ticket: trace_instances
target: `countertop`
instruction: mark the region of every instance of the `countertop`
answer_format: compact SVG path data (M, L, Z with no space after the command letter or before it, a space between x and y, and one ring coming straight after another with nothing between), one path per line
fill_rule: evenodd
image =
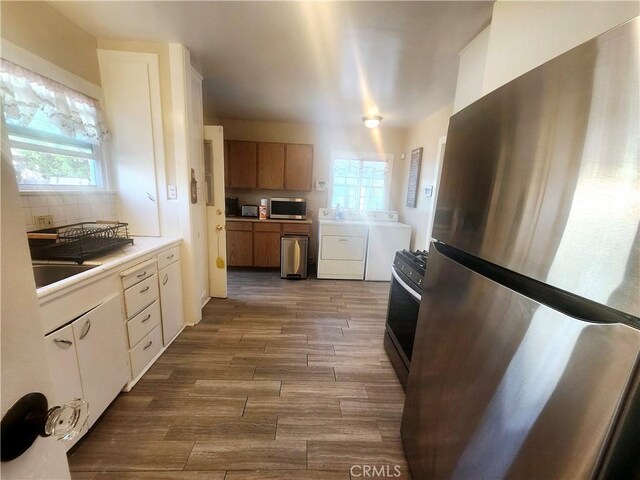
M261 220L255 217L235 217L227 216L226 221L229 222L251 222L258 223L256 222L265 223L292 223L307 224L311 224L314 222L310 219L305 220L285 219L271 219Z
M37 293L38 299L42 302L45 297L55 296L58 293L100 276L123 265L139 259L144 260L144 257L154 252L167 248L178 245L182 242L182 238L170 237L139 237L133 236L134 244L126 246L101 257L86 261L82 265L97 265L97 267L43 287L37 289ZM59 262L48 262L38 261L33 264L61 263Z

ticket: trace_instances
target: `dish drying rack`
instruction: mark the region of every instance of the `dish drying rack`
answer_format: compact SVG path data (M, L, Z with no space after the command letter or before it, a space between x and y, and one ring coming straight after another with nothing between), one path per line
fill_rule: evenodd
M32 260L46 260L71 261L81 264L88 259L97 257L111 251L119 249L127 245L133 245L134 240L129 238L128 223L98 221L94 222L84 222L33 231L27 233Z

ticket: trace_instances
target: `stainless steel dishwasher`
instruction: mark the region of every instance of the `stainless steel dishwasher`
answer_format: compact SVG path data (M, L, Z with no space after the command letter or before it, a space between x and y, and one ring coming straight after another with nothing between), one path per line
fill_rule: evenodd
M304 235L294 235L286 234L281 237L281 278L296 279L306 279L307 277L308 236Z

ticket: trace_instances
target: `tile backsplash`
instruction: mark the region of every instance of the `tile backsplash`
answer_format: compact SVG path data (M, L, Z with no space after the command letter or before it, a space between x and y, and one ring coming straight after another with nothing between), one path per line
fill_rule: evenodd
M92 193L78 192L45 194L21 192L22 207L26 231L36 230L34 216L53 215L54 227L73 223L101 220L117 220L116 193Z

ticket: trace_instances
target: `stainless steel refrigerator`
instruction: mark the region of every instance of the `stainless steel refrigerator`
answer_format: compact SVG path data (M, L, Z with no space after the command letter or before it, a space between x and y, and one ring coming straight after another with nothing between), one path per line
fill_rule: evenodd
M544 64L475 102L451 118L431 244L402 421L402 438L414 479L549 479L634 478L640 477L640 254L640 211L639 99L640 16Z

